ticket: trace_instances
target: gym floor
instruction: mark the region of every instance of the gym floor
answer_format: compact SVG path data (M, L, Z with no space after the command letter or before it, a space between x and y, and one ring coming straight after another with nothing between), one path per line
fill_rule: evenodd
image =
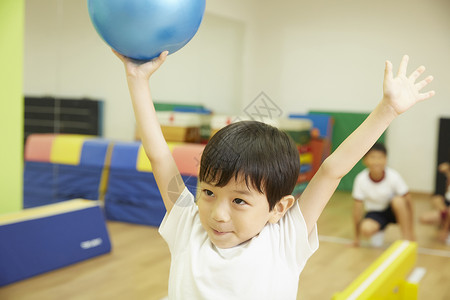
M113 246L112 253L85 261L0 288L0 300L53 299L94 299L98 300L107 299L159 300L167 295L167 283L169 274L170 258L167 246L154 227L144 226L118 222L108 222L108 227ZM350 194L346 192L336 192L318 222L319 235L321 240L319 249L310 259L300 277L299 293L298 299L309 300L330 299L335 292L342 290L368 266L394 241L400 237L399 228L395 225L391 225L386 229L385 248L372 248L365 242L358 249L350 246L353 235L353 227L351 214L353 201ZM420 213L431 208L428 195L412 193L415 211L417 241L419 245L417 267L426 268L426 273L420 283L419 289L420 299L447 300L450 293L450 247L438 242L436 227L418 224L417 220Z

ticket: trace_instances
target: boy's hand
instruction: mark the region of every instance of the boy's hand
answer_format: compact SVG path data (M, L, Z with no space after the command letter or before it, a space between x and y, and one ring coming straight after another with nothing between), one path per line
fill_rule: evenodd
M404 55L400 64L397 76L393 78L392 64L390 61L386 61L383 89L384 93L383 101L391 107L397 115L401 114L418 102L425 100L433 96L436 92L432 91L424 93L419 92L429 83L433 80L432 75L417 83L415 82L421 74L425 71L425 67L421 66L418 68L407 78L406 74L409 57Z
M112 48L113 53L123 62L126 70L127 76L139 78L143 78L148 80L153 73L160 67L165 60L169 52L167 51L162 52L159 57L155 58L152 60L146 62L142 61L135 60L124 56L113 49Z

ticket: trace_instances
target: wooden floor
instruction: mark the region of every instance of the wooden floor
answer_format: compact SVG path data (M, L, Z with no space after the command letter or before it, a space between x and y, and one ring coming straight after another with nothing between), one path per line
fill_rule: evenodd
M36 299L57 300L80 299L109 299L157 300L166 296L170 262L170 257L167 247L155 228L117 222L108 222L108 227L114 250L109 254L98 257L0 288L0 299L5 300ZM349 193L337 192L332 199L318 222L319 233L321 241L320 247L307 264L300 278L299 298L306 300L330 299L335 292L343 289L382 253L383 249L372 248L365 244L358 248L354 248L348 245L352 238L353 228L351 216L352 201ZM419 254L417 266L426 268L427 272L420 284L420 299L450 299L450 247L440 244L436 239L436 228L417 224L416 230L419 247ZM430 208L428 195L413 194L416 215ZM400 236L398 226L392 225L386 230L386 247Z

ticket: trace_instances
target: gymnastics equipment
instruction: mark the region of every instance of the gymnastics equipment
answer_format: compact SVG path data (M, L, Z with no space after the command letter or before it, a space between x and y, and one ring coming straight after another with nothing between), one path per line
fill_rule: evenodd
M407 280L407 276L415 264L417 259L417 243L413 242L400 240L391 245L387 250L358 277L343 291L335 294L333 300L344 300L384 299L413 300L418 299L418 284L421 278L424 274L424 269L417 268Z
M28 208L79 198L94 200L101 199L106 186L103 182L107 177L107 155L111 142L91 136L66 134L30 134L27 139L25 147L24 190L24 208Z
M106 189L105 200L105 211L107 219L153 226L159 226L165 214L166 210L153 174L153 170L151 165L140 142L119 142L114 144L112 151L109 173L108 185ZM205 145L197 144L173 143L168 144L186 187L195 195L197 187L197 177L201 154Z
M198 115L200 119L200 142L204 144L208 142L211 135L211 129L210 122L211 124L212 111L203 107L199 109L192 108L186 107L175 107L174 109L174 113L194 113Z
M333 128L333 124L334 122L331 116L323 114L324 115L314 114L290 114L288 118L299 119L304 119L312 121L311 138L309 143L310 151L313 157L311 164L311 177L315 174L324 160L330 155L331 151L331 144ZM310 180L311 178L307 179Z
M171 142L175 142L198 143L201 141L200 129L202 124L202 116L198 113L170 111L157 111L156 114L161 127L162 132L166 141Z
M200 143L206 144L211 136L211 126L210 126L212 114L212 110L208 109L201 104L188 104L168 102L155 102L154 104L158 119L160 123L163 134L167 142L182 142L191 143L200 141ZM196 131L200 130L200 135L198 138ZM196 118L189 117L189 115L192 115L195 114ZM188 117L182 117L185 113ZM175 136L172 135L176 132ZM179 115L182 118L178 118ZM192 137L196 137L193 140Z
M205 8L205 0L88 0L88 9L91 20L97 32L105 42L118 52L128 57L140 60L149 60L159 56L165 49L171 54L185 46L195 35L201 23Z
M311 137L310 133L312 128L312 124L311 120L305 119L281 118L277 118L275 126L290 136L295 143L299 152L300 162L300 170L296 185L292 194L297 197L303 192L314 174L313 173L312 166L313 160L311 144Z
M111 245L104 218L103 213L97 201L76 199L69 201L32 208L0 216L0 275L0 286L5 285L65 266L103 254L111 252Z

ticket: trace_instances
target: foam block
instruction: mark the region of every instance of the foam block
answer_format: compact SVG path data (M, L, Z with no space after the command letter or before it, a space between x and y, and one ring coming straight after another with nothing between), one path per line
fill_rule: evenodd
M137 170L143 172L152 172L152 167L150 162L148 158L142 145L141 145L138 150L137 158L136 167Z
M53 163L73 165L78 165L80 162L82 148L84 141L90 136L80 135L69 135L61 134L63 135L58 135L54 138L51 154L51 162Z
M26 161L45 162L50 162L51 151L54 139L56 135L54 134L33 134L27 137L25 148L24 155Z
M95 200L99 199L102 178L107 150L110 142L106 140L78 135L29 135L25 151L31 154L27 157L33 161L26 160L24 171L24 208L34 207L77 198ZM39 148L46 145L51 145L51 149L47 148L45 156Z
M103 139L92 139L88 140L85 140L82 147L80 162L80 166L100 167L101 169L104 165L106 155L109 144L110 146L110 141Z
M136 167L137 170L143 172L153 172L152 167L148 158L142 145L139 145L137 156ZM167 143L169 150L173 153L174 148L183 143L171 142ZM127 165L131 170L133 166L130 164ZM124 147L125 146L127 144L123 144Z
M58 175L54 178L55 186L57 187L55 196L57 201L64 201L69 199L80 198L94 200L98 200L107 149L108 149L109 141L100 139L90 139L82 141L81 151L78 165L64 164L56 164L58 167ZM77 143L75 147L79 147Z
M155 226L159 226L165 214L166 210L153 174L150 165L140 142L132 143L116 143L113 148L111 158L108 185L105 196L105 211L108 219L113 220ZM196 194L197 177L191 174L196 167L196 160L190 155L199 155L203 149L203 145L196 145L191 147L188 145L170 144L169 147L173 153L178 166L182 171L182 178L188 188L192 193ZM186 163L186 165L179 165L180 161Z
M78 199L69 201L25 210L12 214L0 216L0 275L0 286L2 286L62 267L90 258L107 253L111 251L111 245L103 214L97 202Z
M176 164L181 174L181 175L192 176L197 177L200 165L201 156L206 145L200 144L182 144L184 145L179 145L173 148L172 154L174 158Z
M23 202L23 208L29 208L56 202L55 196L57 192L55 183L55 177L58 172L58 166L50 163L41 162L25 161L24 170Z

